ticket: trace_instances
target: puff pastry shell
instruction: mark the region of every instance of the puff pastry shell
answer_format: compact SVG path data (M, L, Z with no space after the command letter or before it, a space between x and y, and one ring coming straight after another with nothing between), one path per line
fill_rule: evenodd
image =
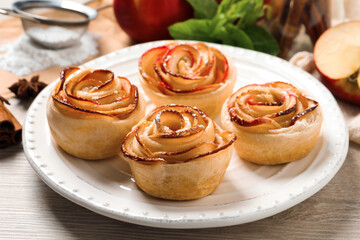
M157 106L167 104L179 104L197 107L207 113L210 117L215 117L220 114L222 105L231 94L236 80L236 68L232 65L231 61L227 58L218 50L203 43L190 43L174 42L167 45L154 48L149 50L143 54L139 62L140 82L146 94Z
M195 199L203 197L211 193L217 188L221 181L230 161L233 149L233 143L237 137L233 134L221 129L203 112L197 109L186 106L175 105L157 107L127 135L122 146L122 151L128 160L137 185L145 192L155 197L166 199L180 200Z
M284 163L293 161L303 157L311 151L317 142L320 132L322 124L322 115L321 110L317 102L311 99L302 91L287 83L279 82L271 82L273 83L247 85L234 93L223 106L221 118L223 128L236 134L238 138L235 144L235 148L242 159L259 164L266 164L271 165Z
M57 144L66 152L76 157L86 159L102 159L115 155L121 151L121 145L124 138L131 129L145 114L145 105L135 85L133 85L125 78L115 76L110 70L99 70L80 68L69 68L62 71L60 81L57 85L50 98L47 105L47 117L49 126L53 137Z

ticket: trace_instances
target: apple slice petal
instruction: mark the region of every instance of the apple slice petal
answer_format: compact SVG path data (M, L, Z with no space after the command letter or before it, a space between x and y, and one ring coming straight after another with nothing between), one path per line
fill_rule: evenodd
M193 94L206 93L211 90L219 88L225 82L229 69L229 64L226 58L221 52L214 48L210 47L203 43L181 43L171 44L151 49L144 53L141 57L139 63L139 68L141 76L147 83L163 94L167 95L184 94L182 93Z

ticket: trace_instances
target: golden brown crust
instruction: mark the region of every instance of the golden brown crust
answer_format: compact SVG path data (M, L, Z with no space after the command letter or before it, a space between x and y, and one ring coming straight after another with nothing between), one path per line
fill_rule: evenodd
M144 90L151 100L157 105L179 104L198 107L204 111L212 117L217 116L220 112L222 103L231 95L236 79L236 70L231 61L224 56L220 51L203 43L187 43L175 42L175 43L151 49L144 53L140 59L139 64L139 76L140 82ZM213 101L217 101L220 104L209 104Z
M194 199L202 197L214 191L221 181L230 160L232 151L232 146L236 138L234 134L222 130L203 112L195 108L179 105L169 105L156 108L127 135L122 146L122 152L128 158L132 171L134 177L139 187L149 194L160 198L181 200L186 199Z
M274 165L293 161L305 156L312 150L316 143L320 133L322 122L322 114L319 106L317 102L307 97L304 92L296 88L290 84L279 82L271 82L273 83L247 85L234 93L223 106L221 121L223 126L226 130L234 132L238 137L235 148L242 159L256 163Z
M174 200L186 200L202 198L214 192L221 182L230 161L233 150L232 144L231 146L207 157L202 157L188 162L172 164L160 163L152 164L148 165L138 161L130 160L129 163L132 170L132 174L138 186L145 192L155 197Z
M120 150L122 142L127 133L131 130L132 126L144 116L145 112L145 105L142 99L138 94L137 88L133 85L125 78L117 77L109 70L99 70L80 68L68 68L63 71L60 80L48 102L47 109L47 117L51 132L54 139L60 147L68 153L74 156L85 159L100 159L116 155Z

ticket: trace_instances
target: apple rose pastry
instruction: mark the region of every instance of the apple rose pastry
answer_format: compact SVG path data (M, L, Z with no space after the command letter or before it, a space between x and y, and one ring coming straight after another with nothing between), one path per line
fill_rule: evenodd
M221 118L222 125L226 130L234 132L238 137L235 144L235 148L242 159L259 164L265 164L272 165L290 162L303 157L309 153L315 145L319 136L322 124L322 114L317 102L307 97L304 92L287 83L279 82L271 82L273 83L247 85L234 93L223 106Z
M127 135L122 146L122 151L129 162L133 176L138 186L147 193L155 197L166 199L180 200L195 199L203 197L213 192L219 185L228 166L233 150L233 143L237 137L234 134L221 129L203 112L195 108L179 105L169 105L156 108Z
M80 68L67 68L61 72L60 82L57 85L48 102L47 109L47 117L49 125L53 138L62 149L68 153L74 156L85 159L100 159L109 157L121 152L121 144L126 135L137 122L145 116L145 105L142 99L139 95L137 87L131 84L128 79L121 77L115 77L113 72L106 70L99 70Z
M233 90L236 79L236 69L220 51L203 43L173 43L168 45L157 47L149 50L143 54L139 62L140 82L146 94L156 105L171 104L181 104L196 107L204 111L212 117L215 117L220 114L222 105L231 94Z

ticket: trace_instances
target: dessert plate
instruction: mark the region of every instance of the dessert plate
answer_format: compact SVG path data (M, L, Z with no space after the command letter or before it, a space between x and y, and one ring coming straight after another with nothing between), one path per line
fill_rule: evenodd
M23 130L23 143L25 154L30 164L45 183L61 195L82 206L100 214L123 221L154 227L173 228L200 228L226 226L240 224L265 218L285 210L312 196L329 182L341 167L348 151L348 133L344 118L334 98L323 85L309 74L281 59L254 51L223 45L211 44L233 59L238 71L238 76L234 91L247 84L274 81L283 81L305 90L320 102L324 117L323 127L318 143L309 155L297 161L277 166L261 166L242 161L234 151L228 170L221 184L214 193L202 199L189 201L170 201L153 198L142 192L136 185L131 177L130 170L127 163L118 156L100 161L87 161L70 156L59 148L52 139L46 119L46 104L53 88L58 80L51 84L40 93L29 108ZM127 77L135 84L139 86L137 65L139 57L148 49L165 44L165 41L158 41L128 47L93 60L83 65L84 67L109 69L121 76ZM154 107L147 100L147 111Z

